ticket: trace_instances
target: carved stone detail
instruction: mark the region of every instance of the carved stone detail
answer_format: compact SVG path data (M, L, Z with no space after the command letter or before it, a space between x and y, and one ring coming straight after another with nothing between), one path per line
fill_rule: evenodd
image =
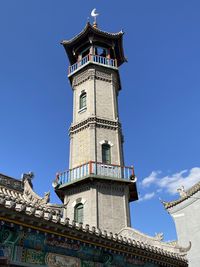
M181 187L177 189L177 191L179 194L181 198L183 198L187 196L187 194L185 190L184 186L181 186Z
M42 198L37 195L33 190L28 179L25 179L24 183L24 187L23 198L28 202L32 202L34 206L35 205L42 205L47 204L49 200L50 192L44 194L46 195Z
M97 80L101 80L109 82L112 82L116 84L116 85L118 84L118 80L116 75L114 72L103 70L96 70L92 68L88 68L87 70L83 71L80 73L74 76L72 80L72 86L73 88L88 80L88 79L92 79L96 78Z
M159 241L161 241L165 238L164 237L163 233L156 233L154 238Z
M79 188L74 188L70 190L69 190L67 194L70 195L71 195L82 192L90 190L90 185L88 186L83 186Z
M105 80L109 82L111 82L111 79L112 77L110 72L102 71L96 71L96 78L101 80Z
M76 75L73 77L72 86L73 87L77 86L89 79L91 79L89 78L95 75L95 74L94 70L84 70L86 71L82 71L80 74Z
M182 247L178 245L176 245L176 248L178 248L182 256L186 256L188 251L191 249L192 245L191 241L189 241L189 245L186 247Z
M106 184L102 183L98 183L96 186L96 187L98 190L102 190L106 192L107 191L111 191L112 189L112 191L124 193L124 187L121 186L111 185Z
M73 134L74 134L91 126L92 126L92 128L96 127L100 128L104 128L114 130L119 130L121 133L121 123L117 121L114 121L102 119L94 117L90 117L82 122L75 125L71 126L69 131L71 136Z

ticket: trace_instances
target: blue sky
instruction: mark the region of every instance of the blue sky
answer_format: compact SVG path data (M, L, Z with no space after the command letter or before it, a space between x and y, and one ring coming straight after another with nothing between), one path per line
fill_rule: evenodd
M126 165L134 164L136 174L138 178L138 190L141 200L131 204L132 224L135 228L152 235L159 232L163 232L166 240L171 240L176 238L175 228L172 220L160 203L159 199L170 200L177 198L176 188L183 184L187 188L197 182L200 177L199 150L200 146L200 125L199 121L200 81L200 30L199 1L175 0L164 1L158 0L90 1L38 0L30 1L20 0L16 1L5 0L0 3L0 109L0 151L0 172L20 179L21 173L31 171L35 172L34 189L38 194L43 195L46 191L51 190L51 202L58 201L52 189L51 184L56 172L68 169L69 144L68 131L72 114L72 92L67 77L68 60L62 47L59 43L62 39L70 38L82 30L92 9L96 7L99 13L98 21L100 29L112 32L125 31L124 40L124 47L128 62L120 68L122 87L119 99L120 118L122 123L125 140L124 152Z

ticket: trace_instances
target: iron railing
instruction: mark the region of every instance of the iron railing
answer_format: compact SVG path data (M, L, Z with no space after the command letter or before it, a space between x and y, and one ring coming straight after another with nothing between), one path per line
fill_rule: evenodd
M69 65L68 75L70 75L77 71L77 70L81 68L88 63L91 62L95 63L99 65L102 65L114 68L117 68L117 61L114 59L112 59L96 55L94 55L88 54L88 55L82 58L81 60L70 66Z
M122 179L129 180L134 178L135 177L134 172L134 168L132 167L121 166L117 165L107 164L91 161L74 168L61 173L57 173L56 178L58 184L60 185L76 181L76 180L81 179L87 176L92 175L103 177L106 177L118 179Z

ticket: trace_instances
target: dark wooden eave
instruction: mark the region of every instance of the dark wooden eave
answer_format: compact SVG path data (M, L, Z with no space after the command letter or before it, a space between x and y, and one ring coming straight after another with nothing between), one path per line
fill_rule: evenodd
M69 40L65 40L61 41L61 43L65 49L65 50L67 54L71 65L75 63L76 63L77 59L76 54L77 50L78 50L85 45L89 45L91 42L98 45L99 44L107 44L113 47L116 57L119 66L125 62L127 61L127 60L124 55L123 46L123 31L121 31L117 33L110 33L106 32L94 27L88 22L85 27L81 32L71 39Z

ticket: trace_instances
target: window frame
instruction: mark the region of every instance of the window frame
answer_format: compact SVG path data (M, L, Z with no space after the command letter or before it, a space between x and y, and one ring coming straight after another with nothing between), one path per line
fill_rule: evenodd
M110 144L106 143L102 144L102 163L107 164L111 164L111 148Z
M87 108L87 94L85 91L81 93L79 97L79 111L83 110Z
M83 203L79 203L75 205L74 210L74 221L78 223L83 223L84 213L84 207Z

